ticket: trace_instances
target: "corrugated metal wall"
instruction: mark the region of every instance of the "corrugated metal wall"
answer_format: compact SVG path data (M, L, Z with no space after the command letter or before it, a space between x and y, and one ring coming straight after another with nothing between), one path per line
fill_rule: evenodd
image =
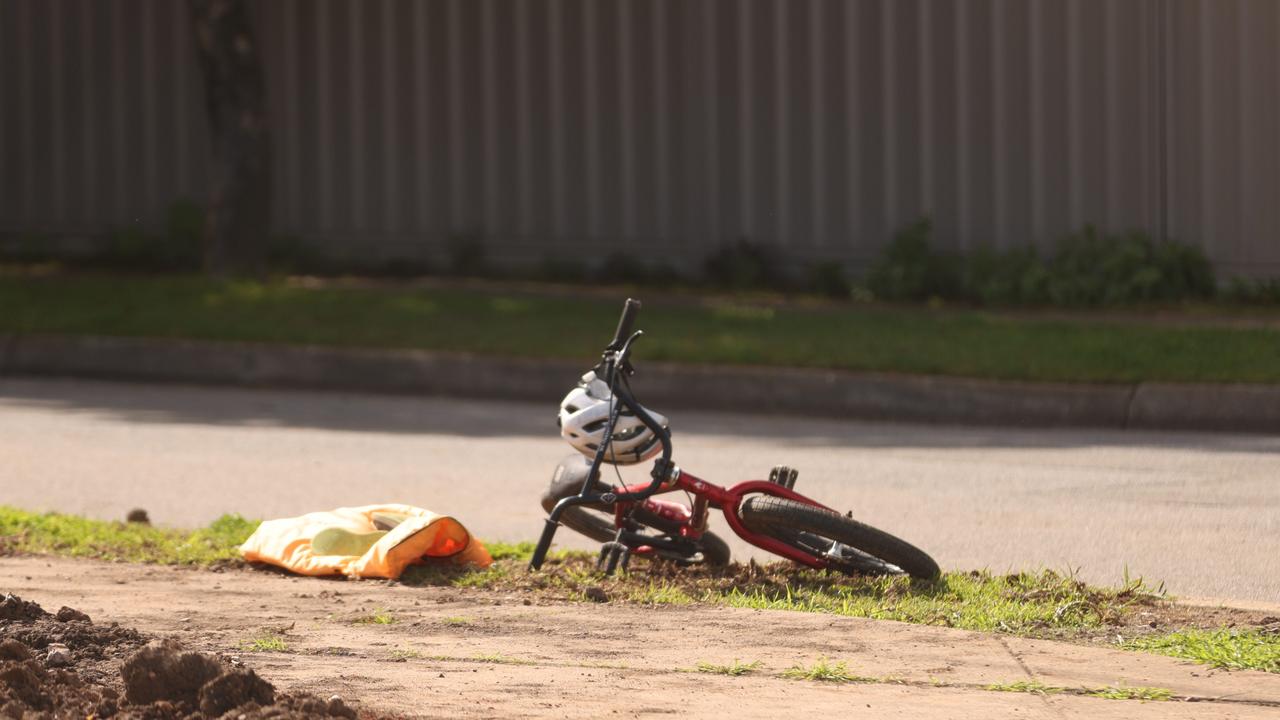
M480 238L499 259L532 260L602 247L697 261L720 242L740 238L781 246L796 260L824 257L860 264L873 255L895 229L923 214L933 214L943 246L1043 244L1087 222L1111 229L1137 228L1201 243L1226 271L1280 274L1280 144L1280 3L1272 0L293 0L259 0L257 31L266 59L277 156L277 229L339 252L374 257L431 256L458 237ZM164 0L2 0L0 9L0 230L90 233L130 223L155 224L174 197L200 197L208 162L201 89L183 3Z

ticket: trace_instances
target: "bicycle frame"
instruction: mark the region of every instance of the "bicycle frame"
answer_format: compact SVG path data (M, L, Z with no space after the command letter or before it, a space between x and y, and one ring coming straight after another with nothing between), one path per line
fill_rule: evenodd
M719 505L727 522L736 534L749 543L780 556L816 569L823 569L830 566L826 559L808 554L769 536L754 532L744 525L738 511L741 501L749 494L766 494L793 500L824 509L832 509L783 486L763 480L746 481L728 488L708 482L676 467L673 471L674 480L661 487L653 496L683 490L696 498L692 509L681 504L648 497L642 500L619 502L615 504L616 523L622 528L626 516L638 502L653 514L683 521L680 530L682 536L697 539L705 530L709 506ZM642 493L650 486L647 482L620 488L620 494Z

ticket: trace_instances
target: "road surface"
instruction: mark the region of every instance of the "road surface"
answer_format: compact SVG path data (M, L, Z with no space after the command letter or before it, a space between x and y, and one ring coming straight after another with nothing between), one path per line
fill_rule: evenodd
M1072 569L1091 582L1115 583L1127 574L1162 583L1177 596L1271 603L1280 601L1280 438L1247 435L946 427L671 411L678 463L706 480L726 483L764 477L775 463L800 467L799 490L923 547L946 569ZM454 515L483 539L533 540L543 524L537 498L558 458L572 451L556 434L554 397L544 404L485 402L452 399L0 378L0 504L120 520L131 508L144 507L157 524L194 527L229 511L264 519L350 504L405 502ZM561 544L590 547L563 529ZM743 560L752 549L735 541L735 556ZM646 471L633 468L624 477L640 480ZM732 536L721 517L712 527Z

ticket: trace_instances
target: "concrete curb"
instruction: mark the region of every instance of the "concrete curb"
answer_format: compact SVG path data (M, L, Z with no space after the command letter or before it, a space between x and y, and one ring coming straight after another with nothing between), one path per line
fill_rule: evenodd
M7 371L10 363L9 360L15 349L18 341L18 336L11 334L0 334L0 376L4 375Z
M1280 387L1265 385L1227 384L1210 385L1192 384L1144 383L1136 388L1130 408L1129 426L1138 428L1191 429L1273 433L1280 432Z
M1162 384L1120 385L1014 382L784 368L718 367L647 362L636 380L645 403L658 407L869 419L1024 426L1068 426L1280 432L1280 386ZM0 374L57 376L295 388L318 388L556 402L588 366L590 359L574 360L512 358L410 350L380 350L115 337L34 335L0 337Z

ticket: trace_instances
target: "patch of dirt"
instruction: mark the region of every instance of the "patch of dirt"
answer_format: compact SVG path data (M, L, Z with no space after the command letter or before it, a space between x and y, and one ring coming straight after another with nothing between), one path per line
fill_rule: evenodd
M1107 647L805 612L738 609L701 604L652 606L627 596L667 572L693 583L781 583L804 580L777 569L743 567L719 575L637 565L630 585L584 573L574 561L535 575L513 566L495 590L452 586L444 573L427 585L298 577L229 565L224 572L46 557L0 558L0 585L52 608L64 602L97 618L113 618L158 638L177 639L183 649L213 655L228 671L219 676L231 704L262 690L257 681L230 671L252 667L258 679L273 684L280 713L321 714L323 699L334 694L363 700L362 710L406 717L592 719L605 717L776 718L803 709L809 715L913 718L919 720L962 717L1097 720L1264 720L1280 708L1280 674L1220 671L1167 657ZM1088 697L989 692L985 686L1032 680L1059 687L1158 687L1195 702L1121 702ZM842 684L790 680L784 675L791 667L810 667L825 658L875 682ZM697 671L699 664L729 665L760 662L758 669L741 677ZM127 709L121 666L144 645L135 645L114 666L118 704ZM592 585L601 587L608 602L561 601ZM283 695L306 692L312 698L289 706ZM180 652L160 665L185 668ZM1009 592L1036 592L1013 581ZM376 612L386 623L359 622Z
M37 603L25 601L12 594L6 594L0 601L0 621L25 620L35 620L48 615Z
M327 702L314 696L277 693L273 685L250 670L210 654L190 651L174 639L150 641L142 634L114 623L104 626L94 624L87 614L65 606L52 616L37 604L8 593L0 604L0 717L52 716L59 717L142 718L149 720L215 718L228 714L246 720L262 718L357 718L357 714L336 696Z

